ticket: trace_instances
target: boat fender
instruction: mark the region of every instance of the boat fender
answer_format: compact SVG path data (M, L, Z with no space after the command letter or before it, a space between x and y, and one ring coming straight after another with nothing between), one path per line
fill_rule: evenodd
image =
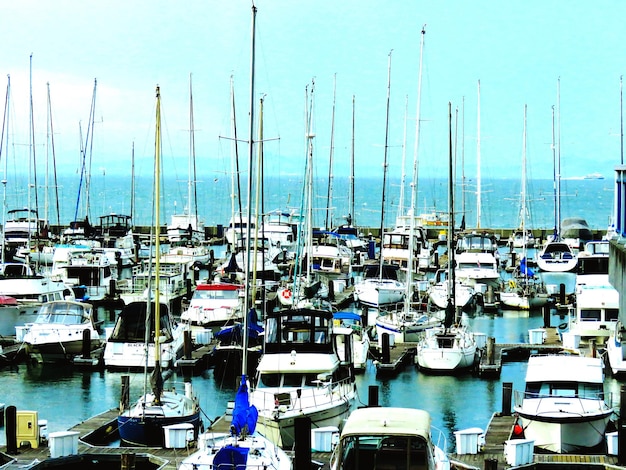
M559 330L563 330L567 329L569 325L568 326L568 322L564 322L560 324L559 324L558 328Z
M515 289L516 287L516 285L515 280L511 279L509 281L509 288L511 289Z

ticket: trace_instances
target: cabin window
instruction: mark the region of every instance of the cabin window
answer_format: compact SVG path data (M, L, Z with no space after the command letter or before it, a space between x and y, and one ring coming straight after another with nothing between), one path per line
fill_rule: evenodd
M299 387L302 385L303 377L302 375L298 374L284 374L283 381L283 386L286 387Z
M269 387L278 387L280 384L280 374L274 373L270 373L266 374L261 374L258 381L257 386L258 388Z
M605 310L605 317L606 321L618 321L619 309L618 309L609 308Z
M580 312L580 316L581 320L586 321L600 321L601 317L601 310L599 309L581 309Z

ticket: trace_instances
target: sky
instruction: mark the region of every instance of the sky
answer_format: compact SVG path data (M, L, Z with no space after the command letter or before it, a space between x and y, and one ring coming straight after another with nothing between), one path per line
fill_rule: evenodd
M349 175L353 140L356 177L381 177L386 149L390 176L401 176L403 157L409 169L416 155L415 148L418 84L422 77L418 156L419 178L447 177L449 119L447 106L451 103L457 172L475 178L479 153L481 176L519 178L523 152L524 105L528 106L526 155L529 178L553 178L553 105L560 134L561 176L567 178L598 172L609 178L621 158L621 78L626 64L621 50L626 43L626 2L616 0L590 1L527 0L523 2L371 0L257 0L254 115L262 98L265 172L302 175L305 161L305 103L313 110L315 172L327 176L331 152L334 176ZM230 172L233 151L233 100L238 140L248 139L250 103L251 2L247 0L126 1L30 0L0 0L0 91L10 75L8 133L1 156L7 155L8 171L24 171L31 152L35 152L38 173L53 148L58 172L76 172L81 162L81 148L87 141L92 173L129 174L133 154L137 175L151 173L154 152L155 86L161 86L164 164L176 175L186 175L190 152L190 76L192 82L195 152L198 172L219 179ZM88 140L92 99L95 103L93 138ZM419 66L421 30L425 28L422 71ZM30 103L32 104L34 146L30 146ZM248 156L245 142L238 147L243 162ZM388 118L386 111L388 90L390 95ZM390 133L385 149L386 124Z

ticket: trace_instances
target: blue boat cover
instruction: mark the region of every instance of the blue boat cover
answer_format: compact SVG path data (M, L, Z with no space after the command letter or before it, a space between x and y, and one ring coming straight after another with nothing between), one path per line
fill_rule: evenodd
M339 311L341 312L337 312L333 313L333 318L336 319L340 320L344 319L356 321L361 321L361 316L358 314L353 312L347 311Z
M235 434L240 435L244 430L246 434L253 434L255 430L258 417L258 411L254 405L250 405L248 391L246 375L242 375L242 376L239 388L236 394L232 420L232 427Z
M245 447L239 447L230 445L226 445L219 450L216 454L213 461L213 468L222 469L233 468L231 469L240 468L244 468L247 462L247 459L249 448Z

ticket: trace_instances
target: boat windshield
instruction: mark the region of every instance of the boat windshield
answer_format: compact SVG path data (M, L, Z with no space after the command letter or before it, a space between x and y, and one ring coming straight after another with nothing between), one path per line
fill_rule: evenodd
M83 306L66 303L44 304L41 308L35 323L49 323L70 325L71 324L82 324L86 319L84 313Z
M342 441L341 454L342 470L368 470L378 468L430 468L427 464L428 456L428 447L426 442L423 438L416 436L396 436L390 437L371 435L346 436Z
M526 394L527 398L556 397L574 397L599 400L603 397L603 384L575 382L563 382L531 382L526 385Z

